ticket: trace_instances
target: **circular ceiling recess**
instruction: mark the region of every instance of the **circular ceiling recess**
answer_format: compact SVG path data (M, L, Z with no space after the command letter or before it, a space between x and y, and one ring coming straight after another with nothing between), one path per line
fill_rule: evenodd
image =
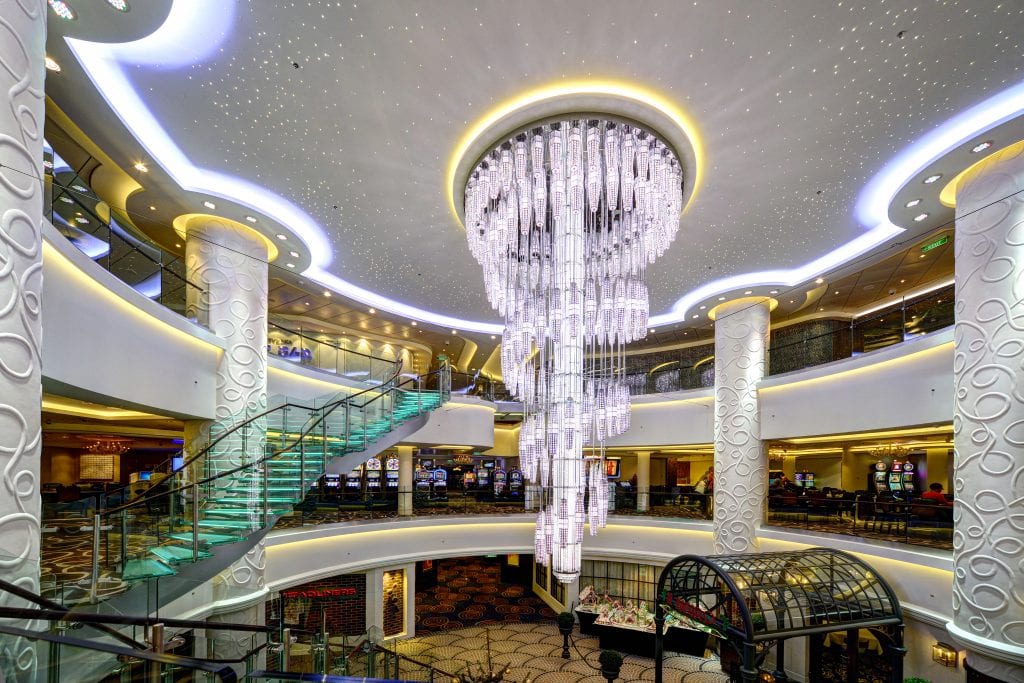
M447 192L451 210L463 226L466 184L483 157L516 133L531 126L566 119L611 118L648 130L673 151L681 166L683 175L682 215L693 201L699 188L703 151L695 126L678 106L654 92L630 85L607 82L584 82L536 89L497 107L470 128L455 150L449 168Z

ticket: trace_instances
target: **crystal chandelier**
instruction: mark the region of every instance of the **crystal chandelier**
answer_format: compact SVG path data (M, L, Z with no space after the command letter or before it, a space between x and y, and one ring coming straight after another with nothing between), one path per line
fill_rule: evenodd
M564 583L579 576L584 522L589 521L591 535L605 525L608 496L603 443L630 428L630 401L624 375L624 345L646 335L649 308L644 268L662 254L676 235L682 203L682 169L674 151L648 129L607 118L552 121L523 130L487 153L470 175L465 192L465 215L470 249L482 267L488 300L505 319L501 353L504 382L525 407L519 444L520 468L541 493L535 540L536 555Z

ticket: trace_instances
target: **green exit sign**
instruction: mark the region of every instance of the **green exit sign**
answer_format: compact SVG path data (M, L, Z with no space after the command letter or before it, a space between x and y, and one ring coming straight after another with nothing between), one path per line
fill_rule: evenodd
M949 235L945 235L921 247L922 254L932 250L944 245L948 243L949 239Z

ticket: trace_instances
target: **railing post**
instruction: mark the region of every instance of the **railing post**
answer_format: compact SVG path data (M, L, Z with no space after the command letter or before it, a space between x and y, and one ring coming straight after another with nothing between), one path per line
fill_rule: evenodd
M269 471L270 461L265 459L262 463L262 508L261 513L262 523L262 527L266 527L268 524L268 508L269 486Z
M90 604L96 604L98 587L99 571L100 528L101 524L101 516L98 514L93 514L93 536L92 549L91 582L89 596Z
M161 623L151 625L150 638L151 651L157 654L163 653L164 649L164 625ZM159 662L150 662L149 667L149 675L148 677L149 683L161 683L162 664Z
M191 488L192 508L191 516L192 524L192 559L193 563L198 562L199 546L199 540L198 536L199 530L199 508L200 504L199 495L199 485L194 483Z
M300 488L298 497L300 501L304 499L305 495L305 483L306 479L305 464L305 437L300 432L299 441L300 473Z
M120 528L121 532L120 545L121 569L122 575L126 568L128 548L127 531L127 512L123 509L120 513Z
M345 425L344 436L346 449L350 447L351 421L351 403L347 401L345 404Z
M291 641L290 628L285 628L282 632L282 637L281 662L278 664L281 666L281 670L285 672L289 671L290 665L290 651Z

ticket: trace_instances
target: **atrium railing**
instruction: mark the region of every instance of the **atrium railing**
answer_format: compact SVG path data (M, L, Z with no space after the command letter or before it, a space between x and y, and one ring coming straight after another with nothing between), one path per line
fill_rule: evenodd
M186 279L184 264L178 257L165 252L147 241L134 237L110 215L110 210L74 171L58 169L52 177L51 198L48 216L56 229L81 251L112 274L145 296L184 316L188 299L194 297L197 301L202 288Z
M399 362L396 358L389 359L375 356L340 346L322 336L315 336L311 331L300 326L296 329L273 322L268 322L268 355L275 356L306 367L310 367L357 382L368 384L381 384L391 376L393 367Z
M954 325L954 292L951 286L848 321L829 319L812 320L772 330L769 350L769 375L776 375L847 358L903 342ZM629 356L627 364L627 381L632 395L650 394L711 387L714 383L714 343Z
M157 484L121 506L95 511L91 520L74 520L86 537L57 535L59 519L45 522L54 532L43 551L58 552L73 549L79 567L88 560L88 579L62 596L67 600L93 602L122 591L132 582L176 574L175 564L200 562L210 556L209 547L244 541L253 533L271 526L278 517L291 511L323 473L329 460L351 453L366 451L401 423L442 405L451 395L447 364L428 376L402 379L400 363L386 382L316 408L290 402L248 417L234 424L217 423L208 446L183 459Z

